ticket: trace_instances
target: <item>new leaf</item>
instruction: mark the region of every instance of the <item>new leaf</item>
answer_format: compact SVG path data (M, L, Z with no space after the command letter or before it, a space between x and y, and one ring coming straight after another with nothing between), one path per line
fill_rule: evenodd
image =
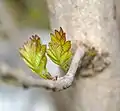
M45 53L46 53L46 45L42 45L41 42L40 37L36 35L34 37L33 35L31 39L30 37L30 40L25 43L24 44L22 48L21 47L19 51L21 56L25 62L32 71L36 73L42 78L47 79L51 79L51 75L47 72L46 66L47 60Z
M66 41L66 36L62 28L60 26L60 31L55 30L55 34L50 33L52 34L50 34L51 40L49 43L49 49L47 50L47 54L54 63L58 65L65 71L67 71L69 67L69 63L72 56L71 47L71 41Z

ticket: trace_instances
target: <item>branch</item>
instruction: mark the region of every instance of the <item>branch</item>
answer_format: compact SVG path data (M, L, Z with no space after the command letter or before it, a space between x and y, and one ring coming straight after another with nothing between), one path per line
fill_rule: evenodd
M79 46L76 51L73 58L69 69L66 75L62 77L59 77L55 80L51 80L37 79L22 72L22 73L19 72L18 74L18 71L14 70L7 66L8 67L4 66L6 67L3 66L3 68L1 65L0 70L0 77L12 77L16 79L17 81L18 82L29 87L42 87L46 88L51 89L54 91L59 91L67 88L71 86L75 77L76 71L85 53L84 49L81 45L81 47Z

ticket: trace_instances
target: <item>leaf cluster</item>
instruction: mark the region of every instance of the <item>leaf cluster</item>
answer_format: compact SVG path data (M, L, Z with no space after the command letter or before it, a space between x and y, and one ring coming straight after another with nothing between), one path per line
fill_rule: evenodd
M38 35L34 35L25 43L24 43L23 47L20 48L19 51L22 58L31 70L39 75L41 78L46 79L52 79L52 77L47 70L46 66L47 62L47 58L46 55L56 64L60 66L64 71L67 71L69 68L69 64L72 56L71 45L71 41L66 41L66 35L62 28L60 26L60 31L55 30L55 34L50 33L51 41L50 41L48 46L49 48L47 49L46 45L42 44L42 43L39 36Z

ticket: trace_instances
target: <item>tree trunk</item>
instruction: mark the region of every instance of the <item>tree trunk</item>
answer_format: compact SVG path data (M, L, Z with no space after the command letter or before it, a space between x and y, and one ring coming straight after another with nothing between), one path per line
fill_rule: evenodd
M107 50L110 54L111 65L108 68L98 75L94 77L90 78L83 78L81 77L77 78L76 82L73 86L66 90L61 92L53 93L57 106L58 104L58 109L61 111L119 111L120 109L120 75L119 71L120 67L120 40L116 23L116 15L115 10L116 8L113 0L47 0L50 13L50 18L52 29L62 27L66 31L68 39L73 39L80 40L85 42L88 41L90 42L96 47L103 50Z

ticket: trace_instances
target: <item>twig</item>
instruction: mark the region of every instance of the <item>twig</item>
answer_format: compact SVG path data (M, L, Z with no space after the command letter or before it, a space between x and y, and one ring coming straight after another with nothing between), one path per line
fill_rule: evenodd
M14 70L7 66L8 67L2 67L1 65L0 70L0 77L5 77L9 76L14 78L20 83L29 87L41 87L51 89L55 91L59 91L67 88L71 86L75 77L76 71L85 53L84 49L81 45L81 47L79 46L76 51L72 60L71 63L70 67L66 75L62 77L59 77L55 80L51 80L37 79L31 76L29 76L22 72L22 73L19 72L18 74L18 71Z

